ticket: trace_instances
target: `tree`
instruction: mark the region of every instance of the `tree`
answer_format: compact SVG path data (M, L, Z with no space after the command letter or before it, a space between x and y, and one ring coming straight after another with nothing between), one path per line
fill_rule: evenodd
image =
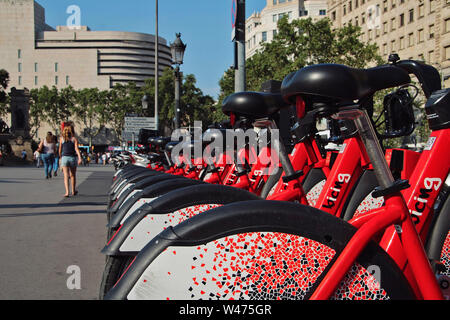
M184 126L193 125L195 120L200 121L207 125L214 121L212 116L215 106L214 100L211 96L205 95L196 85L196 79L194 75L188 74L183 77L183 81L181 89L181 107L182 111L180 115L180 123ZM170 68L166 68L159 80L159 90L158 94L159 106L159 116L160 128L166 131L174 128L174 124L173 120L175 116L174 105L175 107L175 97L174 93L175 89L175 77L174 70ZM142 91L142 97L145 93L149 98L149 109L154 111L154 101L155 83L153 78L146 81ZM148 111L150 115L153 111Z
M382 63L382 59L377 53L377 45L360 42L361 30L358 26L348 25L339 29L333 29L330 19L321 19L315 22L311 18L294 20L289 22L287 16L278 21L278 33L272 42L264 44L261 50L247 60L247 87L249 91L259 91L262 83L268 80L277 80L281 81L290 73L309 65L325 63L335 63L344 64L352 67L361 68ZM221 100L234 92L234 72L230 67L219 82L221 89Z
M84 125L85 129L84 133L88 136L88 141L89 147L92 147L92 141L100 132L103 128L105 123L104 118L105 111L104 108L105 104L101 102L100 92L98 88L91 88L87 89L83 89L76 92L74 96L75 100L73 108L74 114L76 118Z
M119 141L122 142L122 132L126 115L132 113L142 113L141 99L143 95L141 90L137 88L134 83L129 83L126 85L120 84L116 84L110 91L104 92L101 94L104 99L104 113L105 117L103 121L112 127L116 134Z

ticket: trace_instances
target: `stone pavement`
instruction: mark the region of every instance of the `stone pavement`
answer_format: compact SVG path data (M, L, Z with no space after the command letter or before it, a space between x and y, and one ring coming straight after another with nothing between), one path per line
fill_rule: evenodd
M43 170L32 166L22 167L0 167L0 299L17 300L29 299L36 300L96 300L106 257L100 253L106 242L106 209L107 195L114 171L111 166L93 165L89 167L80 167L77 174L79 195L67 199L63 198L64 190L62 172L55 178L45 181ZM81 290L68 290L67 281L72 274L67 274L68 266L79 266L81 273Z

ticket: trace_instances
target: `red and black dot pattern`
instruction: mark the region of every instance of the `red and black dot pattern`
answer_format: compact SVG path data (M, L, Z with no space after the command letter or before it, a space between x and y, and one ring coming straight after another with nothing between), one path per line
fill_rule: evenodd
M316 184L306 195L307 200L309 205L313 207L315 207L318 199L321 193L326 182L326 180L322 180L322 181Z
M372 210L377 209L382 207L384 203L384 197L380 197L376 198L372 197L372 191L360 204L354 214L353 218L356 218Z
M184 247L168 248L151 264L141 278L139 291L157 293L156 299L209 299L242 300L246 299L259 300L303 300L335 255L335 251L323 244L300 236L276 233L260 233L256 232L230 236L196 247ZM386 292L380 288L375 279L363 267L356 265L348 274L335 294L335 299L374 299L387 298Z
M449 276L450 276L450 230L447 234L441 253L440 262L445 266L446 270L446 271L440 273Z

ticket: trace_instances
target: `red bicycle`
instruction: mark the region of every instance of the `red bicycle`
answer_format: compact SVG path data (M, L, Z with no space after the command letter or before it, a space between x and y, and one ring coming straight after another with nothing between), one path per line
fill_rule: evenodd
M407 299L443 299L442 293L421 241L437 227L432 222L431 205L442 189L449 172L450 160L445 155L445 147L449 142L450 119L448 113L450 90L437 91L430 95L426 107L432 132L428 146L422 154L410 179L411 188L406 180L394 180L367 112L362 108L375 91L409 82L408 69L417 69L425 76L434 77L434 70L413 60L365 70L354 69L338 65L320 65L307 67L288 76L283 83L283 96L300 102L304 101L307 109L322 108L337 118L354 120L361 140L361 148L371 163L379 185L373 196L384 196L384 206L356 217L348 223L330 214L308 206L278 201L255 201L235 203L201 213L174 227L167 229L148 243L107 296L111 299L196 299L201 298L224 299L328 299L333 298L380 299L384 298ZM448 217L448 212L441 211L437 221L444 215ZM345 102L357 100L357 104ZM448 199L442 208L447 208Z

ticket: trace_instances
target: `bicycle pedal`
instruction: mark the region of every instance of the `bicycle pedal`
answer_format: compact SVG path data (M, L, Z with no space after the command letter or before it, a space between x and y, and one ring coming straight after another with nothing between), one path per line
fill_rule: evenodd
M436 278L440 288L442 292L442 294L445 300L450 300L450 277L446 275L437 275Z
M284 183L289 183L289 182L297 179L304 175L304 173L301 169L300 171L298 171L292 175L283 177L282 179Z
M446 272L446 267L441 261L435 260L430 260L430 265L431 263L432 268L436 274L442 273Z
M409 181L407 180L396 180L392 185L386 188L379 187L375 188L375 192L374 190L371 197L377 198L391 194L406 189L410 187Z

